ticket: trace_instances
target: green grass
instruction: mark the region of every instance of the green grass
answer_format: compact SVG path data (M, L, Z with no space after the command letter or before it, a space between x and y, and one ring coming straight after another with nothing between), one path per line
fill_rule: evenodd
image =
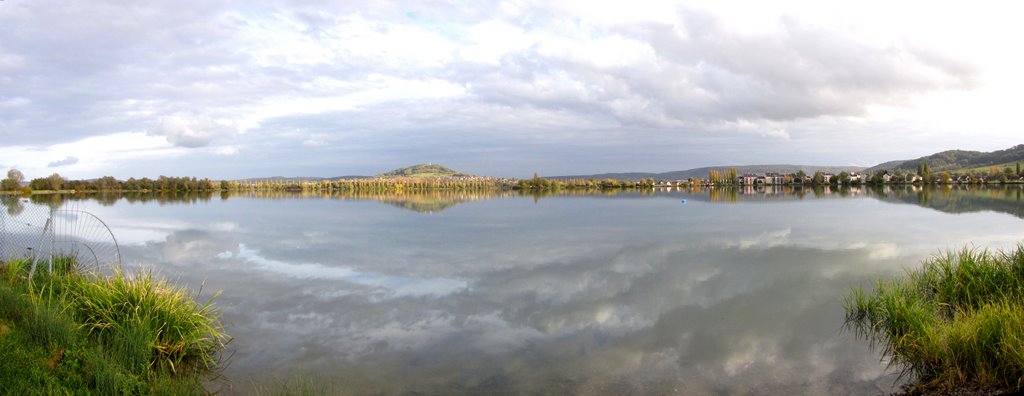
M111 277L78 273L71 259L55 260L52 274L48 269L48 262L40 261L33 276L29 277L30 261L22 259L12 259L0 265L0 394L204 394L203 381L218 373L218 356L230 339L223 331L219 313L212 304L212 299L204 304L195 303L193 294L156 276L149 270L128 274L117 268Z
M881 348L888 361L902 370L902 375L914 378L913 389L921 391L963 389L987 389L1003 391L1018 391L1024 389L1024 244L1011 251L991 253L985 250L967 249L933 257L925 261L922 268L908 272L905 277L879 281L871 294L863 289L853 289L846 299L846 326Z
M1012 170L1016 171L1016 164L1019 162L1017 161L1003 163L973 167L959 168L951 171L951 173L964 173L977 174L975 173L988 174L991 168L995 167L999 172L1003 172L1005 168L1009 167Z

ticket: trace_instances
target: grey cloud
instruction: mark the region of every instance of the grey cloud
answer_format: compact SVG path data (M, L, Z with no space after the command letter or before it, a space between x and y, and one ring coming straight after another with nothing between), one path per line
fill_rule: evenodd
M58 161L50 162L47 166L52 168L55 167L59 167L71 165L78 163L79 159L77 157L69 156L64 159Z
M768 123L860 114L870 105L898 103L919 94L946 89L969 89L977 83L980 70L955 55L910 45L878 49L849 36L788 21L773 36L739 35L724 29L716 18L693 9L681 9L679 26L648 24L615 26L601 33L651 49L652 58L630 66L603 66L586 57L548 51L540 44L504 56L496 65L474 62L459 54L464 27L502 15L490 6L472 8L446 4L385 6L308 1L286 7L261 2L212 2L193 0L125 6L117 2L14 1L3 1L0 19L0 91L17 99L18 106L0 106L0 136L11 145L39 145L116 132L145 130L166 116L153 133L180 147L201 147L236 135L234 128L218 122L290 98L320 98L355 93L371 75L416 80L443 79L466 89L467 96L447 100L392 101L319 114L286 115L266 120L245 137L262 143L245 149L249 163L219 161L236 176L259 176L252 163L273 164L275 173L308 171L312 166L285 162L280 155L298 133L309 154L322 142L323 167L311 170L320 175L358 171L376 174L388 163L427 153L442 162L459 161L497 174L525 176L524 165L562 174L610 170L605 159L610 152L627 154L620 164L643 169L668 170L705 165L716 158L687 147L735 147L731 139L709 141L707 135L786 136ZM375 54L337 44L359 38L339 39L338 25L360 18L383 34L401 27L423 28L449 40L456 49L443 63L394 65L380 60ZM544 33L577 17L534 8L521 19L504 20L530 33ZM271 39L294 33L323 59L289 61L288 42L272 52L254 31ZM152 163L132 169L149 171L151 176L183 169L176 165ZM367 159L347 161L328 151L345 151ZM341 82L341 88L312 84L320 77ZM205 172L212 167L195 157L195 171ZM673 148L651 154L644 143ZM504 156L480 154L495 147L508 151ZM416 144L393 136L424 135ZM737 128L730 123L752 121L754 128Z
M654 59L644 64L627 66L604 66L564 53L546 54L533 47L518 55L506 57L502 66L479 78L474 86L477 94L490 100L522 106L537 106L595 114L612 114L622 123L660 127L675 126L707 127L718 123L740 121L785 121L828 116L862 115L867 106L877 104L898 104L916 95L946 89L969 89L975 87L980 70L964 60L908 44L880 48L828 29L807 27L793 20L781 20L781 31L773 35L743 35L726 30L716 17L697 10L683 9L680 13L682 25L641 24L615 27L612 33L650 47L654 52Z
M4 50L15 54L22 61L5 71L11 80L0 80L0 90L14 92L32 99L32 105L10 111L10 119L27 121L12 124L11 131L20 138L15 143L48 143L115 131L140 130L156 114L174 111L174 92L204 81L199 79L203 67L233 52L214 49L198 54L196 48L209 48L198 44L216 31L216 9L203 2L184 2L168 8L157 5L126 6L109 2L82 4L53 1L28 2L8 1L3 6L5 12L0 12L0 24L8 27L3 36ZM52 26L62 26L57 32Z

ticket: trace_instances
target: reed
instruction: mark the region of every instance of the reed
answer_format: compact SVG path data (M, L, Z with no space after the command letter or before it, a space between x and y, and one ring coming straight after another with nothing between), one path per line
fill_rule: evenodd
M903 278L878 281L872 293L860 288L854 288L846 298L846 327L882 349L883 354L891 364L901 368L901 375L915 379L912 387L916 390L993 389L1003 391L1018 391L1024 389L1024 244L1013 250L992 253L986 250L964 249L935 256L925 261L922 267L908 272Z

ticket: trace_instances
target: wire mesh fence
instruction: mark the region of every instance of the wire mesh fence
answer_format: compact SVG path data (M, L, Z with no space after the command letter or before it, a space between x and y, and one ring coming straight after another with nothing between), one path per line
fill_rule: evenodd
M27 258L33 260L33 271L37 264L45 262L51 271L54 258L67 257L73 258L78 270L83 271L94 270L104 266L121 264L121 255L116 239L107 225L100 219L91 213L74 207L43 205L33 203L27 199L13 196L3 196L0 201L3 207L0 211L0 260L9 260L15 258Z

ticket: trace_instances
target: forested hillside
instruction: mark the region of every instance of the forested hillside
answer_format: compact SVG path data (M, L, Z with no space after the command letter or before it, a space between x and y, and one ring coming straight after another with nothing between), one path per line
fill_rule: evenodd
M1019 161L1024 161L1024 143L1007 149L990 152L955 150L950 150L915 159L902 161L893 161L880 164L868 169L870 171L875 171L885 169L893 170L898 169L912 171L916 170L919 164L926 163L932 172L945 171L956 171L961 169L994 166L1001 166Z

